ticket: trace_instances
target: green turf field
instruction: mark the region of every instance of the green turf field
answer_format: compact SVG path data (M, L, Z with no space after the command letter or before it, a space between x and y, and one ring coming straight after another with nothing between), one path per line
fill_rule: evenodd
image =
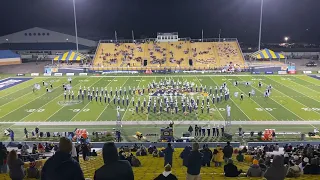
M207 86L207 92L210 86L220 86L223 82L227 82L231 97L230 101L223 101L217 104L210 103L210 112L201 113L199 107L197 114L194 110L191 114L184 115L181 109L177 114L157 113L149 113L143 112L135 113L135 108L131 102L131 96L133 96L136 103L140 97L142 103L144 97L148 98L147 92L142 96L135 95L129 95L129 106L122 105L122 98L120 101L120 111L122 121L152 121L175 120L224 121L226 118L226 105L231 105L231 120L236 121L314 121L320 120L320 81L310 77L301 75L297 76L258 76L245 75L241 76L173 76L172 78L176 80L193 82L198 85ZM41 122L74 121L115 121L117 118L117 108L118 104L114 105L111 100L110 104L93 100L92 102L87 100L86 95L84 101L74 101L64 100L62 87L62 83L67 83L67 77L55 78L38 77L7 89L0 91L0 122ZM80 86L100 88L103 87L108 89L113 88L113 94L116 88L126 87L127 91L129 87L147 87L147 84L155 80L156 82L165 77L161 76L147 76L139 77L133 76L131 77L74 77L72 83L73 88L76 96ZM40 90L33 93L32 88L33 84L38 83L42 85L42 81L53 83L53 92L47 93L43 87ZM265 98L263 94L266 84L271 84L273 88L270 98ZM232 84L236 80L240 82L249 81L253 84L248 87L242 84L235 86ZM244 93L245 97L243 101L233 96L234 92ZM256 95L248 99L247 95L254 88ZM263 83L265 87L257 88L258 80ZM199 93L193 96L195 97L200 96L200 103L203 95Z
M106 88L109 92L111 87L114 95L115 88L126 87L128 95L129 87L146 87L152 80L157 82L165 78L172 78L176 81L187 81L195 83L198 86L202 85L207 87L208 92L210 87L221 86L225 81L230 91L230 100L214 104L210 103L210 110L207 114L206 107L203 114L200 108L185 116L180 107L180 98L178 98L179 106L179 110L178 114L165 112L159 113L159 105L156 113L151 112L147 113L145 107L144 112L135 113L135 108L132 104L131 98L133 97L136 104L140 97L142 103L144 98L148 99L148 92L141 96L136 94L129 95L129 106L122 105L122 98L120 102L120 112L122 122L130 122L134 125L125 126L126 134L129 140L133 133L138 130L144 133L151 133L158 130L161 126L161 121L175 121L176 125L180 124L175 131L175 136L181 136L182 132L186 131L188 124L182 122L201 122L205 124L223 123L226 119L226 106L231 105L231 121L237 125L232 128L235 132L239 126L252 130L262 130L266 128L276 128L282 131L292 131L307 132L312 131L314 127L319 128L320 114L320 80L303 75L291 75L284 76L272 75L268 76L262 75L242 75L222 76L196 75L176 76L153 75L151 76L119 76L113 77L109 76L101 77L72 77L72 85L76 96L80 86L83 87L98 87L100 92L101 87ZM37 125L40 125L42 130L47 131L68 131L72 130L76 127L86 127L88 131L109 129L115 126L107 123L109 122L115 122L117 118L117 108L118 104L114 105L112 100L108 103L92 101L88 101L86 95L84 101L78 101L75 96L75 101L64 100L62 84L67 82L68 77L37 77L22 83L0 91L0 123L8 123L0 125L1 130L10 127L16 130L16 135L21 138L23 137L23 127L33 128ZM52 92L46 93L44 86L38 91L32 93L32 88L36 82L42 86L43 81L53 84L53 88ZM280 125L268 125L250 124L265 121L289 122L294 124L284 126ZM267 84L273 86L271 95L268 99L263 96ZM239 97L234 97L234 92L244 93L245 97L242 102ZM252 98L247 97L248 92L255 89L255 94ZM197 93L192 96L196 99L198 95L201 103L203 94ZM250 81L252 85L247 87L242 82ZM258 81L263 82L263 88L258 88ZM235 80L241 83L237 86L232 85ZM64 125L56 125L53 123L69 123ZM301 123L296 126L293 121ZM307 122L303 125L299 125L304 122ZM153 99L151 105L153 107Z

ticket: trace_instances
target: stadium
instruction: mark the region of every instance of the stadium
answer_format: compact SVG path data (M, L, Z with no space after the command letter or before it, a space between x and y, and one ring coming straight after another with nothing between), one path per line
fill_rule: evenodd
M127 6L123 17L111 18L116 15L115 9L121 10L116 3L105 12L98 8L111 2L101 2L91 3L73 0L69 2L51 3L52 10L48 9L48 5L38 2L37 7L47 9L49 13L59 9L61 22L50 21L50 26L45 21L36 23L24 22L19 28L11 26L10 22L20 17L9 17L4 22L8 27L0 31L0 128L1 133L0 179L95 179L176 179L233 179L319 179L320 169L320 133L320 71L319 67L320 45L316 37L320 27L312 21L304 22L307 27L304 31L288 28L303 24L301 19L290 23L280 18L276 22L288 25L286 30L279 28L277 32L270 30L268 18L273 11L268 10L273 3L280 7L288 4L271 0L253 2L242 0L243 5L233 0L225 4L219 1L199 5L188 1L188 7L195 5L200 17L204 19L210 14L201 11L214 4L215 12L229 20L235 18L221 10L226 7L248 21L240 23L237 19L233 19L233 27L222 18L211 19L223 27L223 31L215 25L209 26L210 20L189 19L191 27L203 23L204 29L192 27L186 30L179 20L183 21L183 16L189 17L188 12L180 11L180 4L172 3L168 11L170 18L155 13L158 9L148 2L144 3L145 12L133 14ZM22 175L18 177L12 164L13 159L21 162ZM251 15L235 10L233 6L256 9ZM312 11L318 2L302 4ZM3 3L4 7L22 6L18 3ZM65 163L59 172L55 171L56 163ZM110 13L110 21L103 18L101 13ZM249 28L253 20L260 29ZM83 8L87 6L93 8L88 15ZM127 30L136 27L132 23L140 23L138 30ZM234 27L244 27L240 24L247 25L245 32ZM156 2L160 10L166 2ZM318 16L314 13L303 18L313 18ZM295 9L301 3L297 1L291 8ZM129 3L134 8L138 8L139 4ZM276 167L285 171L275 173ZM39 18L39 15L30 15L30 18ZM26 2L25 7L34 8ZM125 24L111 20L122 20ZM67 158L61 162L55 162L62 158ZM194 30L201 30L195 36ZM218 29L218 35L211 32ZM148 24L151 18L155 22ZM252 38L255 34L260 39Z

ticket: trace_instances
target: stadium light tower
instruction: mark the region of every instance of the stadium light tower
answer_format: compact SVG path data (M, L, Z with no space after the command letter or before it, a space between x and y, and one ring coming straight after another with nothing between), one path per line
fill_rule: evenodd
M258 50L262 49L261 48L261 38L262 24L263 9L264 0L261 0L261 4L260 17L260 22L259 35L259 39Z
M286 41L286 44L289 39L289 37L285 36L287 37L284 37L285 43Z
M74 14L75 30L76 40L76 45L77 53L79 49L78 48L78 41L77 26L76 13L75 0L73 0L73 4Z

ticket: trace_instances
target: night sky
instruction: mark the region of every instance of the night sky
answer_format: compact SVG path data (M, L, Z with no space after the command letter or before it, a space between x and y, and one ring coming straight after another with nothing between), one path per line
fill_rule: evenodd
M240 41L248 43L254 43L258 41L258 36L260 12L260 4L261 0L76 0L78 31L80 37L96 40L103 39L110 39L114 37L114 31L116 30L119 38L131 39L131 29L135 34L135 38L146 37L154 38L157 32L179 32L179 37L201 38L201 30L204 29L204 38L217 37L221 28L222 32L222 37L236 37ZM283 42L284 36L289 36L291 42L320 42L320 0L264 0L264 18L263 16L262 42ZM0 36L12 33L34 27L40 27L69 34L74 34L74 28L72 0L2 0L0 3Z

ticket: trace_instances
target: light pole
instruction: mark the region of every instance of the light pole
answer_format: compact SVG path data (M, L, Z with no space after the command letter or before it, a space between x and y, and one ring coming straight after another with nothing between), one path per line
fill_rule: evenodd
M261 48L261 38L262 24L263 9L264 0L261 0L261 4L260 17L260 22L259 35L259 39L258 50L262 49Z
M75 0L73 0L73 4L74 14L75 30L76 40L76 45L77 53L79 49L78 48L78 41L77 26L76 13Z
M286 44L289 39L289 37L285 36L287 37L284 37L285 43L286 41Z

